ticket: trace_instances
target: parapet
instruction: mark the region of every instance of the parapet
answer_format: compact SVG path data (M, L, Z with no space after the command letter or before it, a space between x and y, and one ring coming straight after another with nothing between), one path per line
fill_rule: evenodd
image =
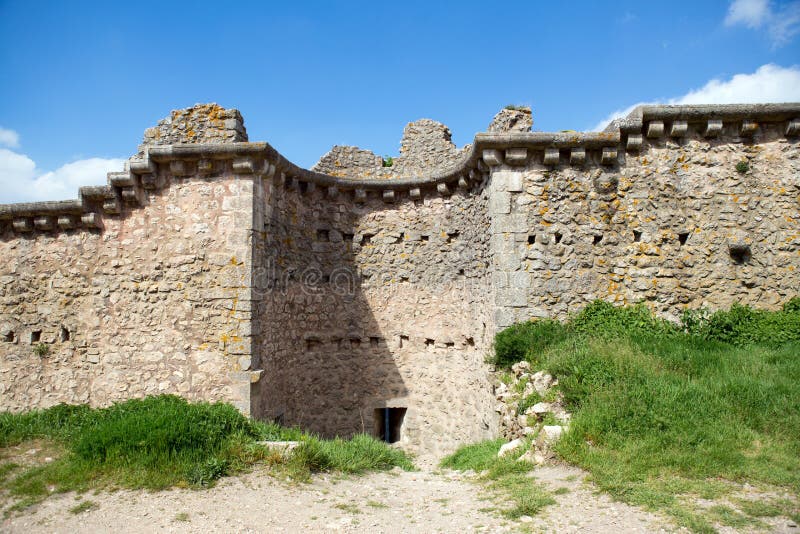
M266 142L249 142L239 111L208 104L177 111L146 132L140 153L130 158L121 172L109 172L107 186L82 187L77 200L0 205L0 234L6 227L17 233L66 231L77 229L103 229L103 218L119 216L127 206L130 210L143 203L146 191L163 187L165 178L210 177L225 172L274 179L277 185L303 193L322 187L328 196L350 195L355 202L364 202L373 194L389 204L403 199L418 200L427 195L448 196L459 190L468 194L484 182L492 168L540 165L550 168L561 166L617 168L624 163L624 154L646 150L649 142L675 141L692 136L710 139L723 137L736 142L757 143L766 128L791 138L800 135L800 103L686 106L642 106L599 133L564 132L552 133L526 131L527 118L494 120L511 131L492 131L475 135L474 143L459 150L452 143L448 127L427 118L407 125L396 166L384 168L382 158L362 149L335 146L311 171L294 165ZM343 171L347 164L366 171L355 177Z

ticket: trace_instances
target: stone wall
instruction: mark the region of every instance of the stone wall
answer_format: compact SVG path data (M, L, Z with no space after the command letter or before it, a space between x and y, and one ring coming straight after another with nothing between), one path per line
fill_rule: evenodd
M266 143L249 143L239 113L210 104L178 111L145 136L145 143L121 172L110 173L108 186L82 188L77 200L0 206L0 408L18 410L64 402L104 405L116 400L155 393L175 393L194 399L227 400L254 417L301 425L322 435L381 434L381 408L406 409L398 440L409 451L439 455L463 443L498 435L486 360L495 331L517 321L546 316L562 317L598 297L620 304L643 301L662 316L677 318L684 308L726 307L735 301L775 309L800 288L800 157L800 104L739 106L646 106L600 133L531 133L529 111L506 110L471 145L457 150L443 125L427 120L411 123L404 133L403 152L392 167L382 167L381 157L352 147L334 149L311 171L296 167Z
M239 290L249 277L248 250L237 240L237 225L242 225L241 211L249 205L252 183L224 175L210 181L194 179L174 180L164 176L166 188L146 194L141 207L124 209L118 216L103 218L102 229L86 229L34 231L19 236L7 228L0 240L0 334L0 394L3 409L19 410L65 402L104 405L118 399L170 392L193 399L228 400L249 413L249 379L235 376L238 358L250 352L241 333L250 316L238 310ZM48 353L38 355L34 349L42 343Z

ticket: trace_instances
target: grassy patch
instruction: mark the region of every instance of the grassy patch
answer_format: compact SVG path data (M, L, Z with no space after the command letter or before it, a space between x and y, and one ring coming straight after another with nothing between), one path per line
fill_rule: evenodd
M469 470L482 473L480 480L486 484L503 503L509 502L510 506L504 504L500 511L507 517L516 519L524 515L533 516L546 506L556 503L551 495L538 484L528 473L535 467L530 462L517 461L515 455L499 458L497 454L504 440L492 440L462 447L441 461L441 467L464 471Z
M779 312L766 312L739 306L713 314L698 312L685 314L683 324L675 325L654 317L643 305L619 309L599 300L558 327L551 321L525 323L498 334L497 363L507 365L522 356L536 369L545 369L555 376L573 417L570 430L556 447L561 457L590 471L596 485L627 502L669 512L683 525L697 531L706 531L714 523L731 524L745 520L722 508L699 510L689 504L692 497L716 498L731 491L734 482L774 485L800 495L800 306L794 298Z
M99 506L92 501L88 500L84 500L75 506L69 509L69 512L76 515L82 513L95 509Z
M190 517L188 513L186 512L181 512L175 515L175 521L186 522L190 521Z
M0 467L0 487L4 488L20 503L33 503L52 493L116 487L160 489L175 486L209 487L221 477L243 471L257 464L267 464L300 480L317 471L340 471L349 473L400 466L411 470L411 463L403 453L367 436L357 436L351 440L320 440L296 430L250 421L229 404L190 403L176 396L160 396L122 402L103 409L63 405L21 414L0 413L0 450L35 442L64 452L49 463L21 467L9 462ZM286 456L257 443L261 441L296 440L302 442L293 455Z

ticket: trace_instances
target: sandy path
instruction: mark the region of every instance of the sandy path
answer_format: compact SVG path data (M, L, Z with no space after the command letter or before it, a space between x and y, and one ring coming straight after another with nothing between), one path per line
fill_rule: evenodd
M537 531L560 532L653 532L673 530L664 519L593 493L582 484L580 471L564 467L538 468L535 475L551 488L567 487L569 492L557 496L558 504L545 510L540 517L509 521L490 509L495 506L481 486L465 479L460 473L406 472L375 473L361 477L320 476L311 485L288 485L259 472L223 480L212 490L198 491L177 489L158 493L120 491L112 493L55 496L19 516L3 520L1 531L12 533L40 533L112 532L116 534L150 532L348 532L395 533L439 532L443 533ZM97 504L95 508L76 514L69 511L83 499Z

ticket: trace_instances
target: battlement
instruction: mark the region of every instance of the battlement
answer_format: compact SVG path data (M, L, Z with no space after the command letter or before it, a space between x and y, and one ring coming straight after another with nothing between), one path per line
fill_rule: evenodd
M364 202L370 194L379 195L387 204L407 199L417 200L429 195L449 195L456 191L470 191L487 178L490 169L504 165L518 167L541 165L552 168L563 164L579 168L624 166L626 153L637 154L660 142L700 139L712 142L759 144L764 138L780 135L792 138L800 136L800 103L780 104L657 106L640 106L623 119L614 121L601 133L566 132L552 133L523 131L501 131L496 117L490 132L477 134L472 145L460 150L438 149L433 157L425 157L426 141L439 135L444 143L449 143L449 129L428 119L410 124L407 130L422 126L422 141L406 135L403 142L404 155L415 161L413 165L400 165L400 170L379 166L380 157L365 151L361 161L339 167L334 174L299 168L266 142L249 142L239 111L208 104L171 112L171 116L146 131L139 153L129 159L124 170L108 173L108 186L82 187L77 200L0 205L0 225L6 225L16 233L64 231L80 229L102 230L104 218L118 216L143 204L147 192L160 189L171 179L232 174L274 179L281 186L301 192L320 187L331 199L341 194L351 196L355 202ZM371 164L375 172L365 172L364 158ZM331 169L324 159L316 167ZM341 154L341 150L333 150L331 158ZM498 116L509 113L504 109Z

